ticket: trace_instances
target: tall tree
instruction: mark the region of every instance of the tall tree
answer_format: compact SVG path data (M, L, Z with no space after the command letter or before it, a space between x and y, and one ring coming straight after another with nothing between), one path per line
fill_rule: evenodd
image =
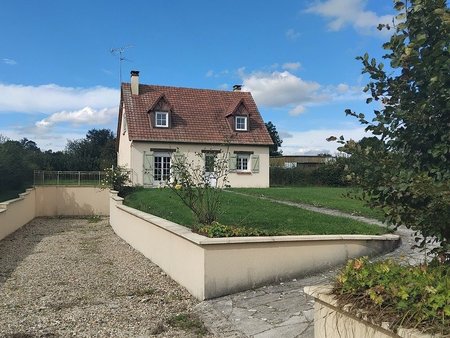
M279 135L278 131L276 129L275 125L270 121L266 123L265 124L265 125L269 133L274 144L269 148L270 150L270 156L278 156L282 155L282 151L279 148L283 142Z
M68 141L66 148L67 155L69 156L70 170L102 170L116 164L115 139L113 132L108 129L91 129L86 133L86 138L72 141Z
M340 140L344 145L341 149L357 157L361 166L358 172L353 172L353 177L362 187L370 205L382 208L386 213L388 220L397 225L403 224L421 233L426 238L418 241L424 247L428 240L440 242L439 250L442 257L449 254L450 246L450 59L449 55L450 29L450 12L444 0L411 0L408 5L399 1L395 3L395 9L399 12L394 26L380 25L379 29L385 28L395 30L389 41L382 46L388 51L383 57L389 61L391 69L387 71L382 63L378 62L367 54L357 58L363 63L363 73L370 75L370 81L364 90L371 94L366 103L377 101L381 102L379 110L374 110L374 118L370 121L362 114L358 114L347 108L346 113L355 117L366 126L367 131L377 136L379 142L373 139L369 142L356 142Z

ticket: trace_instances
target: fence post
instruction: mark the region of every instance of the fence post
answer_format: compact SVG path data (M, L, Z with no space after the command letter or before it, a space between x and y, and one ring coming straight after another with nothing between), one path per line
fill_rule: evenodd
M60 171L58 171L57 174L57 185L59 185L59 179Z
M78 171L78 186L82 185L81 184L81 173L82 172Z

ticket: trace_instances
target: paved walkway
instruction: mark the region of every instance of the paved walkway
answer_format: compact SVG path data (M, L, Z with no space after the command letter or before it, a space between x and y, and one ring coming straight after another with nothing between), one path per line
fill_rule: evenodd
M247 337L264 338L275 337L289 338L300 337L309 338L314 336L313 319L313 308L314 302L312 298L304 294L303 290L304 286L330 283L336 274L339 267L330 270L302 278L239 293L203 302L196 306L196 311L202 319L208 328L215 337ZM401 236L402 241L399 248L377 259L391 258L400 259L408 263L415 264L424 260L425 255L410 248L414 242L413 232L405 228L399 228L396 233ZM353 218L374 224L380 222L362 217L349 215L333 210L313 207L306 205L308 210ZM305 205L290 202L276 201L276 202L304 208Z

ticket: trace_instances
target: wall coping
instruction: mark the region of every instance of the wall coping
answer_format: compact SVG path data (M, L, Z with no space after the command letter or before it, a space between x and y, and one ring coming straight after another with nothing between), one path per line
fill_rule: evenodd
M279 236L230 237L216 238L211 238L194 233L189 228L151 214L117 203L116 207L126 212L151 223L161 228L187 240L197 245L238 244L273 243L305 242L346 240L347 241L363 241L398 241L401 236L392 234L378 235L301 235ZM116 196L115 192L111 191L113 200L118 201L123 201L123 198Z

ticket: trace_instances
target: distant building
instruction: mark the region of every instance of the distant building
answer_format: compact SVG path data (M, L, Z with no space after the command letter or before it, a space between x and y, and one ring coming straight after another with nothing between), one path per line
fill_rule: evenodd
M270 167L293 168L316 168L328 162L335 160L335 157L330 156L314 155L289 155L285 156L270 157Z

